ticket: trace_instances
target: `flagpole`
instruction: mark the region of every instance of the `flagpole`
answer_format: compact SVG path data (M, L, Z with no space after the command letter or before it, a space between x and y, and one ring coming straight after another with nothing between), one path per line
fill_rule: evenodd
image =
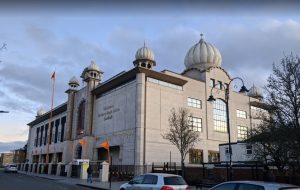
M55 78L55 70L51 77L51 81L53 78L52 89L51 103L50 116L49 121L48 136L47 152L46 159L46 164L48 164L49 160L49 154L50 138L50 133L52 126L52 112L53 108L54 96Z

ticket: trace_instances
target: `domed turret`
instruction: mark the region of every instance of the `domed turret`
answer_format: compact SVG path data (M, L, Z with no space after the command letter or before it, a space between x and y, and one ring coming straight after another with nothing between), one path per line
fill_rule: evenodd
M74 76L69 80L69 83L68 83L70 87L70 89L75 89L79 86L79 82L77 78Z
M93 61L91 61L91 64L83 70L82 74L81 75L81 79L82 77L84 81L91 80L89 79L94 79L99 81L101 80L101 76L103 73L100 69L98 65Z
M135 55L135 61L133 61L134 66L137 67L137 66L142 67L149 69L153 68L156 64L154 57L155 57L153 52L149 47L148 48L144 42L144 46L137 50L136 54Z
M249 89L248 96L259 99L259 100L263 99L263 97L262 93L260 89L254 85Z
M39 117L45 114L47 112L42 108L40 108L37 112L37 117Z
M213 45L209 43L204 41L202 37L203 35L201 34L201 38L199 42L190 48L185 57L184 63L186 67L186 69L191 69L195 68L196 69L205 70L211 67L216 66L221 66L222 58L220 53L218 49Z

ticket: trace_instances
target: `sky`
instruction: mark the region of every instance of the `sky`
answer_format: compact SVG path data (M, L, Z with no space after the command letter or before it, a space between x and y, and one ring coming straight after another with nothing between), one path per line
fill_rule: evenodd
M300 15L299 10L300 4L292 1L252 1L248 3L237 1L228 1L221 3L189 0L173 2L169 1L111 1L115 3L88 0L81 3L76 1L72 3L53 1L47 4L43 1L28 3L17 2L13 3L0 3L0 48L4 43L7 47L0 51L0 110L6 110L10 113L0 113L0 153L24 146L28 136L28 128L27 123L35 119L37 110L41 108L49 111L51 102L51 84L50 75L56 70L56 77L54 103L55 107L68 99L65 91L68 87L68 81L73 76L79 77L84 68L89 65L92 60L104 71L103 80L104 81L124 70L129 70L134 67L132 63L136 52L144 43L153 50L157 65L155 70L160 71L165 69L180 73L184 70L184 57L188 50L200 40L200 34L204 33L204 39L218 48L222 56L222 67L233 77L237 76L243 78L248 89L254 84L260 87L266 86L267 78L272 72L272 63L279 63L282 57L291 53L300 55Z

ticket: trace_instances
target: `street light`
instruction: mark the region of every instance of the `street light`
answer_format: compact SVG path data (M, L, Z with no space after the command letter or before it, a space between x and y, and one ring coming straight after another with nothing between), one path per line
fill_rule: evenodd
M242 81L242 86L239 92L242 93L248 92L247 88L244 86L244 82L240 77L236 77L232 79L231 78L227 87L225 86L221 83L222 88L226 89L225 90L225 101L226 107L227 125L228 138L229 154L229 166L230 171L229 176L229 180L232 180L232 155L231 140L230 129L229 112L229 92L230 85L233 80L238 79L241 81ZM220 83L216 83L218 84L214 84L214 85L211 89L211 93L207 101L212 102L216 101L212 94L212 90L218 85L220 85Z

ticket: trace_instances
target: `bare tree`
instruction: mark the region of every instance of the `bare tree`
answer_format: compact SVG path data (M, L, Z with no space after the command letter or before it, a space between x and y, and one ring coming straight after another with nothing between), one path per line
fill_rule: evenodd
M168 132L167 133L163 135L163 138L170 141L172 144L176 146L179 151L181 156L181 160L182 174L184 177L184 161L188 152L190 148L192 148L197 141L199 136L198 132L192 130L191 127L190 119L191 115L187 109L183 108L179 108L177 112L174 108L173 108L169 117L169 124L170 128Z
M263 117L263 122L259 127L253 130L249 141L253 143L256 150L254 152L256 156L267 162L273 162L277 167L279 171L283 172L284 167L292 163L300 163L300 119L300 58L292 54L289 56L285 56L278 65L273 64L273 72L268 79L268 83L265 87L266 95L266 102L269 106L270 110L270 117Z

